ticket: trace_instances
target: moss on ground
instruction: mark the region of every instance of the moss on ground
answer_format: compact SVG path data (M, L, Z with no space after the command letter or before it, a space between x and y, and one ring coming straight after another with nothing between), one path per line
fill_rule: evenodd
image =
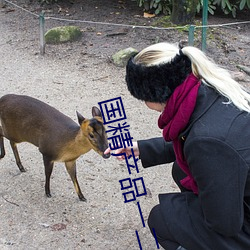
M46 43L51 44L55 44L73 41L79 40L78 39L82 36L82 32L79 27L75 26L64 26L60 27L57 27L53 28L46 32L45 37L45 39Z

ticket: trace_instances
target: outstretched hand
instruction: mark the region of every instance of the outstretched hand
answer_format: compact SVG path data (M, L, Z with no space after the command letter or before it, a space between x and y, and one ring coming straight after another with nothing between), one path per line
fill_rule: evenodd
M124 154L123 153L127 154L125 155L127 156L131 155L132 151L131 153L131 148L133 148L134 154L135 157L139 156L140 153L139 152L138 143L137 142L133 142L133 143L132 147L120 148L116 150L114 151L116 152L112 152L116 155L119 155L115 157L119 160L124 160L125 158ZM111 153L111 149L109 148L107 148L104 153L105 154Z

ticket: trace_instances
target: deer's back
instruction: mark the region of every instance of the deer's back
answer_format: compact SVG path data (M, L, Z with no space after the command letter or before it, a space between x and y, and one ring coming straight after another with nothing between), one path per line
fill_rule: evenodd
M57 143L57 140L70 140L66 137L72 137L78 130L79 126L71 119L59 111L47 104L43 102L28 96L20 95L9 94L4 96L0 98L0 115L1 123L3 131L5 137L14 141L17 142L27 141L39 147L42 142L48 140L51 143Z

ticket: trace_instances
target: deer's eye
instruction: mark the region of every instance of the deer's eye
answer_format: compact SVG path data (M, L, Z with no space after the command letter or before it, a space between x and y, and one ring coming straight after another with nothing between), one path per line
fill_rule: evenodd
M93 134L89 134L89 136L92 140L94 137L94 135Z

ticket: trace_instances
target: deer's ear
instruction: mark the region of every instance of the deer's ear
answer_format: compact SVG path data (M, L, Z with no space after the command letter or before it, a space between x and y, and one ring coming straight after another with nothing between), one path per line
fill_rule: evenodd
M101 111L99 110L100 109L95 106L93 106L92 109L92 115L93 117L96 116L102 117Z
M78 111L76 111L79 124L81 125L82 123L85 119Z

